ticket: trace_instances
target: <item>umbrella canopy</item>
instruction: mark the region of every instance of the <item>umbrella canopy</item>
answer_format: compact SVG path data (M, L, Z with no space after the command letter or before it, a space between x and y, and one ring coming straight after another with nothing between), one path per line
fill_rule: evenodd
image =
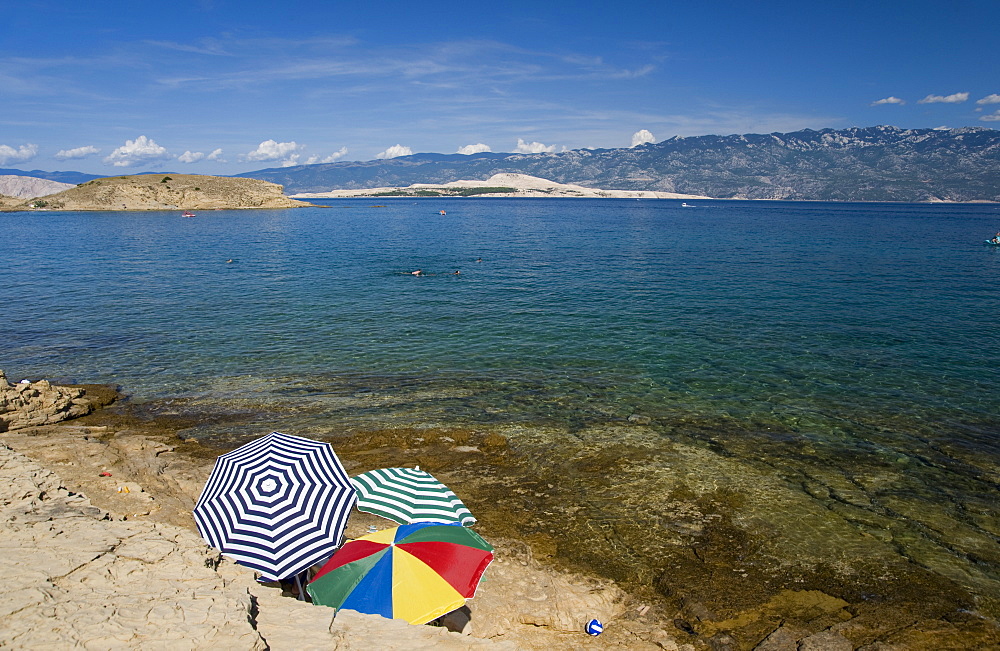
M473 597L482 574L493 558L493 547L474 532L456 523L415 523L383 530L346 543L323 567L307 588L314 603L405 620L412 624L423 624L464 605L466 599Z
M268 435L219 457L194 511L197 527L206 541L239 563L257 570L269 581L292 576L330 556L340 543L349 513L356 499L356 493L341 463L328 443L273 432Z
M358 509L404 524L418 522L455 522L465 525L474 524L476 520L461 500L449 489L424 470L406 468L389 468L366 472L351 479L358 493Z

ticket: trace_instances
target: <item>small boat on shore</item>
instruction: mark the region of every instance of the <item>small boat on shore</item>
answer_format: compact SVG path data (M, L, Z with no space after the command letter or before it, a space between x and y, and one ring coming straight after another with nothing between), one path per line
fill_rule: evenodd
M189 218L197 216L194 213L187 211L182 212L182 217Z

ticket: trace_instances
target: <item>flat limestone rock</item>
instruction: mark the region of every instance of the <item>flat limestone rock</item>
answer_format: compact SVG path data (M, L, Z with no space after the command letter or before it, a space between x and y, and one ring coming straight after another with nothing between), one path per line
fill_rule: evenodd
M276 590L260 587L252 590L260 610L257 618L258 628L272 651L300 651L336 649L366 651L373 649L449 649L464 650L485 648L512 651L521 647L510 642L500 642L457 634L440 627L415 626L401 620L390 620L377 615L365 614L350 610L337 611L328 607L311 605L278 596ZM307 640L300 632L304 629L326 633ZM302 606L294 611L294 618L289 618L287 603Z
M603 622L612 622L623 615L626 594L614 585L565 574L557 574L543 571L529 555L516 553L512 543L498 544L498 551L502 550L487 570L474 598L469 604L474 635L488 637L502 636L513 631L521 632L543 630L580 636L588 620L595 618Z
M33 648L81 646L92 648L206 648L210 646L264 650L265 645L249 619L251 600L244 585L224 581L212 567L220 562L194 535L177 528L144 521L113 521L83 498L63 488L57 476L0 443L0 572L6 579L0 586L0 647Z
M484 647L514 649L516 645L463 636L446 630L322 607L278 596L277 591L255 583L253 572L233 563L207 547L194 533L173 525L145 520L118 520L90 504L89 498L66 490L58 476L0 442L0 571L6 580L0 584L0 648L247 649L464 649Z

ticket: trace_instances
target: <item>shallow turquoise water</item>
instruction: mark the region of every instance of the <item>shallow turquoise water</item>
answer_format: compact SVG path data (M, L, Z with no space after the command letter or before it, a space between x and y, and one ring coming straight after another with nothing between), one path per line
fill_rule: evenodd
M12 375L39 375L120 383L143 399L214 391L219 378L246 376L289 379L324 378L506 386L554 394L594 389L614 404L654 411L666 402L738 415L784 406L818 415L830 409L909 413L922 417L991 422L1000 404L990 360L997 343L995 293L1000 251L981 245L1000 220L996 206L960 206L704 202L694 209L664 200L444 200L392 201L380 209L363 200L331 202L332 208L283 211L215 211L186 220L173 213L36 213L7 219L6 281L0 290L6 333L4 368ZM516 417L535 418L551 413L525 401ZM406 273L419 267L431 276L414 278Z
M674 201L454 199L388 200L329 200L330 208L271 211L213 211L185 220L176 213L39 213L5 215L4 280L0 287L4 334L0 365L14 382L23 377L121 384L139 402L246 413L244 426L205 424L195 436L251 438L272 429L302 434L332 434L350 427L397 425L521 425L583 433L639 414L650 418L653 430L774 471L833 511L844 505L867 513L846 518L865 530L902 528L893 535L923 565L1000 596L994 547L1000 533L996 494L1000 475L1000 382L994 369L998 338L996 298L1000 250L982 245L1000 226L1000 207L989 205L919 205L704 201L689 209Z

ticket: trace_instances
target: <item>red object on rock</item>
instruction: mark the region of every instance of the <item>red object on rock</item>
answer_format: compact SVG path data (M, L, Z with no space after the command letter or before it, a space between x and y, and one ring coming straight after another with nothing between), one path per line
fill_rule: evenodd
M101 477L108 477L112 476L110 472L102 472L98 474Z

